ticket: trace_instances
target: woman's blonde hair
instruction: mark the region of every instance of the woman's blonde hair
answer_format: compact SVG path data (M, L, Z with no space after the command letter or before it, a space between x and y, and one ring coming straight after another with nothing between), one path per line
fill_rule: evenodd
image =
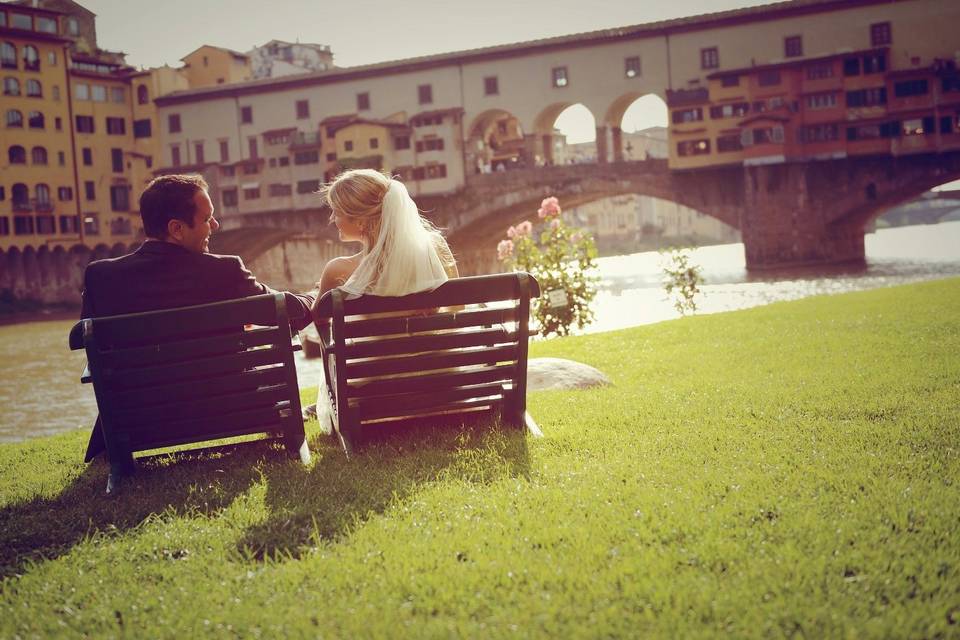
M353 169L341 173L331 182L323 185L318 192L331 209L362 224L364 251L368 251L375 243L379 235L383 201L391 182L391 177L374 169ZM421 215L421 221L425 228L435 235L435 245L441 261L446 265L454 264L455 260L449 247L439 230L428 220Z

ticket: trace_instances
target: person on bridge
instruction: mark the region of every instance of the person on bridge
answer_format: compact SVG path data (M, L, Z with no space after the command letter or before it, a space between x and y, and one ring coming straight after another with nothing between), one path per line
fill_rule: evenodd
M147 238L135 252L121 257L92 262L85 268L81 318L92 318L197 305L275 292L257 280L238 256L209 254L209 238L219 227L205 180L198 175L165 175L151 181L140 196L140 213ZM308 325L314 298L309 295L284 292L290 324L298 330ZM105 449L98 418L91 435L85 459L89 462Z

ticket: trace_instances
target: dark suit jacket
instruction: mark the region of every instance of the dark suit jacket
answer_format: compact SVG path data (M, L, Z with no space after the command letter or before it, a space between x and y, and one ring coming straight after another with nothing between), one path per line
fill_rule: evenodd
M275 292L255 279L239 257L192 252L177 245L161 241L148 241L132 254L90 263L85 270L81 318L89 318L157 310L202 304ZM310 309L314 301L313 296L284 292L291 327L300 330L311 322ZM105 448L98 420L92 433L86 456L88 462Z

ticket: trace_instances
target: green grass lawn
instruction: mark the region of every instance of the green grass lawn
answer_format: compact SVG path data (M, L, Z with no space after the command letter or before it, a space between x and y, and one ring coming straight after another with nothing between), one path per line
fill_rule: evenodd
M201 633L224 636L521 637L960 637L960 279L798 301L609 333L534 343L531 356L571 357L607 372L615 385L599 390L530 393L529 406L546 436L535 441L513 431L482 429L411 434L372 445L349 462L331 442L314 435L315 462L307 469L265 447L148 465L113 499L102 498L107 466L81 464L86 434L77 432L0 447L0 637L69 636L188 637Z

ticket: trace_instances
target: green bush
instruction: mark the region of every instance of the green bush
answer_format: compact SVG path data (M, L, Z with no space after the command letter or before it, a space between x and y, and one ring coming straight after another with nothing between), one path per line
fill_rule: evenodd
M664 259L663 270L665 278L664 285L667 295L673 298L674 308L683 316L688 312L693 313L697 310L696 298L704 281L701 267L690 263L689 249L673 247L660 252Z

